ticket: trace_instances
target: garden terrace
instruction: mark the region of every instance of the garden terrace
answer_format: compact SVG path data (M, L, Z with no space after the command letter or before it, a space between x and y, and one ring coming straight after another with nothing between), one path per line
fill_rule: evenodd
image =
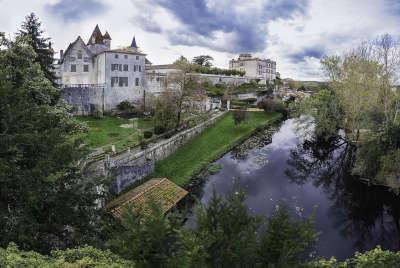
M131 206L134 211L142 213L150 213L151 209L150 204L153 202L158 202L161 207L162 212L165 213L175 206L180 200L186 196L188 192L166 178L154 178L138 186L115 199L106 205L106 210L107 210L116 217L120 217L125 209Z
M181 147L172 155L163 160L156 163L156 167L155 172L150 176L155 177L167 177L176 184L183 186L188 184L193 176L198 173L214 160L221 156L243 140L247 138L258 128L268 125L277 120L282 116L278 113L248 112L248 120L238 125L234 123L230 112L213 125L196 137L189 143Z

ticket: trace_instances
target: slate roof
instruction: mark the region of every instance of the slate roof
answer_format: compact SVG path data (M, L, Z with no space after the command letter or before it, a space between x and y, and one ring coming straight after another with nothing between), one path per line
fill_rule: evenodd
M76 40L74 42L70 43L68 47L63 54L63 57L59 59L61 60L58 62L62 63L64 60L70 49L78 42L82 42L83 46L82 46L89 55L93 55L93 54L86 45L83 40L79 35Z
M111 38L108 32L107 30L103 36L103 39L107 39L111 40Z
M99 28L98 24L97 24L94 29L90 38L89 39L88 44L102 44L104 43L103 36Z
M161 208L163 213L167 212L172 208L184 197L188 194L188 192L171 181L165 178L154 178L144 183L133 189L113 200L105 206L106 210L110 212L115 217L120 217L125 207L131 206L134 211L142 213L150 213L151 209L148 203L152 201L160 202Z
M138 48L137 44L136 43L135 36L134 36L131 43L131 47L134 48Z

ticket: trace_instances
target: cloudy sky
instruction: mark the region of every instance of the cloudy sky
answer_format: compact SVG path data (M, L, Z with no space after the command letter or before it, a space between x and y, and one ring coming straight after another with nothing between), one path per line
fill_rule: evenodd
M180 54L189 58L202 54L212 55L216 66L227 68L229 60L244 52L252 53L260 57L270 58L277 61L277 70L285 77L307 80L321 80L319 60L323 55L340 54L352 48L362 41L372 39L384 33L390 33L396 36L400 36L400 0L254 0L250 1L236 0L28 0L0 0L0 30L12 35L19 26L25 15L33 11L39 16L47 33L53 40L55 50L64 49L79 35L86 41L97 23L104 34L107 29L112 38L112 48L129 45L134 34L143 52L148 54L148 59L155 64L164 64L173 62Z

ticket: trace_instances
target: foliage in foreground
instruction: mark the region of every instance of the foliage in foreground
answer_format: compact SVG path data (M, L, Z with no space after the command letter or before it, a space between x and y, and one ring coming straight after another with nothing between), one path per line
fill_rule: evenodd
M0 139L0 227L0 246L7 246L10 242L14 242L24 249L32 249L42 252L48 252L53 248L63 248L81 245L96 237L97 231L96 221L101 213L95 204L100 195L95 191L96 181L83 182L83 178L75 164L85 154L80 141L71 138L85 129L68 112L68 107L61 102L59 92L45 76L37 60L37 56L26 37L19 37L14 40L7 40L5 49L0 50Z
M55 268L67 268L90 267L112 268L135 267L133 262L123 259L107 250L102 250L87 246L78 249L56 250L51 252L50 256L42 255L33 251L22 251L14 244L12 243L5 249L0 248L0 267L9 268L20 267Z
M261 267L278 264L286 265L299 263L302 256L310 251L317 234L314 230L312 220L308 218L296 217L290 217L288 208L281 207L269 218L264 220L261 216L251 214L244 203L245 195L242 191L229 194L225 199L214 192L209 204L198 206L195 212L195 224L191 227L185 227L182 220L178 215L173 213L167 216L162 213L157 203L153 203L150 214L137 213L127 208L122 217L122 221L125 231L118 231L107 244L112 251L126 259L133 260L138 267Z
M303 266L305 268L348 268L352 267L357 268L396 268L400 266L400 252L392 252L388 250L383 250L378 245L375 249L368 251L364 253L356 253L354 257L350 259L343 261L338 261L334 258L327 260L326 259L316 260L308 263Z

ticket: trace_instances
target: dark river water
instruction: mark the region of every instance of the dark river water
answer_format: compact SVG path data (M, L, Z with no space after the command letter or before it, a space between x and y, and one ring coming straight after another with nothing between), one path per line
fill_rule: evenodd
M368 186L349 175L346 169L342 155L344 150L343 146L328 150L319 148L319 144L307 145L306 132L298 128L297 119L288 119L276 128L271 141L267 134L254 137L215 162L221 165L220 171L215 174L207 176L199 194L200 201L206 204L210 198L214 187L219 195L225 195L231 192L238 184L247 194L246 204L251 211L268 217L279 203L284 202L289 208L305 217L314 212L315 227L320 233L316 246L315 256L326 257L335 256L340 259L344 259L353 255L355 251L364 251L380 245L384 248L395 250L400 250L400 197L384 188L375 186Z

